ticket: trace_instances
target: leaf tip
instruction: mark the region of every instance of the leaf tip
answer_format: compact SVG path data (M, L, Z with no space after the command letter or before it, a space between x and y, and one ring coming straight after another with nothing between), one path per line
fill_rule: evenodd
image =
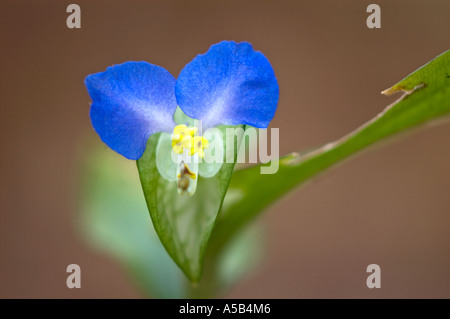
M392 87L382 91L381 94L388 96L398 91L398 89L395 89L395 85L394 87Z
M417 90L421 89L421 88L425 87L425 83L420 83L420 84L416 86L412 89L408 89L405 87L401 85L396 85L381 92L381 94L388 96L398 92L403 92L407 94L410 94Z

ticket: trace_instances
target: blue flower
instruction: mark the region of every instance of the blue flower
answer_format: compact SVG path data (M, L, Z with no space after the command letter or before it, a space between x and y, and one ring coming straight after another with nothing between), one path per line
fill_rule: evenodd
M84 81L92 101L90 115L93 127L100 137L110 148L131 160L137 160L143 155L149 137L156 132L172 132L176 124L172 118L178 105L187 116L201 121L204 128L213 127L221 124L232 125L245 124L260 128L266 128L274 116L277 106L279 91L275 74L268 60L262 53L254 51L250 43L223 41L210 47L207 53L199 55L184 67L177 80L164 68L145 62L128 62L110 67L105 71L87 76Z

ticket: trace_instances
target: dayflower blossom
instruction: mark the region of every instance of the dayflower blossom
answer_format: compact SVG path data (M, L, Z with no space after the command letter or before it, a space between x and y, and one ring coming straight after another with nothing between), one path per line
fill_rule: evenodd
M223 41L210 47L207 53L199 55L184 67L176 80L165 68L145 62L127 62L109 67L103 72L92 74L86 77L85 84L93 102L90 111L92 125L100 137L110 148L129 159L136 160L142 156L146 148L149 137L154 133L163 132L156 147L162 155L158 157L168 159L166 145L170 145L171 150L180 157L175 169L169 164L162 164L168 169L160 169L161 175L166 179L178 181L178 188L180 192L194 193L198 175L198 157L203 158L205 148L209 147L210 141L198 131L198 127L189 126L184 123L176 123L173 116L178 107L190 118L200 120L203 130L220 125L249 125L259 128L267 128L276 111L279 92L277 81L273 70L268 60L262 53L254 51L250 43L242 42ZM200 176L211 177L221 168L216 165L214 169L208 169Z

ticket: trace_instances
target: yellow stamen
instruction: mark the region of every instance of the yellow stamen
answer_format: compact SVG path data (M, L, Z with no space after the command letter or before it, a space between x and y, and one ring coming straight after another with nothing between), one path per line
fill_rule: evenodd
M204 156L204 148L208 147L209 142L206 138L199 136L194 136L198 130L196 127L187 127L185 124L175 126L172 136L172 145L174 152L178 154L182 154L184 149L188 150L190 156L198 153L201 158L205 157Z
M202 159L204 156L204 149L208 147L209 146L209 142L206 138L199 136L195 136L193 140L192 147L190 151L190 155L193 155L197 153Z

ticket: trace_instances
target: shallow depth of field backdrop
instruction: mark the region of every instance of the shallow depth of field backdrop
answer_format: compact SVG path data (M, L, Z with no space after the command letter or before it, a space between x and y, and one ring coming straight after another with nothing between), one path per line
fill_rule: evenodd
M373 117L401 95L386 97L379 93L449 48L450 4L448 0L436 1L323 1L2 1L0 8L0 146L0 298L55 298L128 298L141 296L124 271L111 257L95 252L82 241L76 228L78 187L80 176L79 160L88 141L98 141L89 120L89 97L83 83L85 75L104 70L107 66L130 60L145 60L164 67L176 76L187 62L221 40L249 41L270 60L279 81L280 99L277 112L270 126L280 128L280 154L312 148L341 137ZM330 171L291 193L261 215L268 230L265 262L224 296L239 298L313 298L450 297L450 123L409 134L371 149ZM66 266L72 263L81 265L81 289L67 289L66 284ZM372 263L381 265L381 289L367 289L365 268ZM67 29L66 8L71 2L81 5L81 29ZM367 29L366 8L371 2L381 5L381 29Z

